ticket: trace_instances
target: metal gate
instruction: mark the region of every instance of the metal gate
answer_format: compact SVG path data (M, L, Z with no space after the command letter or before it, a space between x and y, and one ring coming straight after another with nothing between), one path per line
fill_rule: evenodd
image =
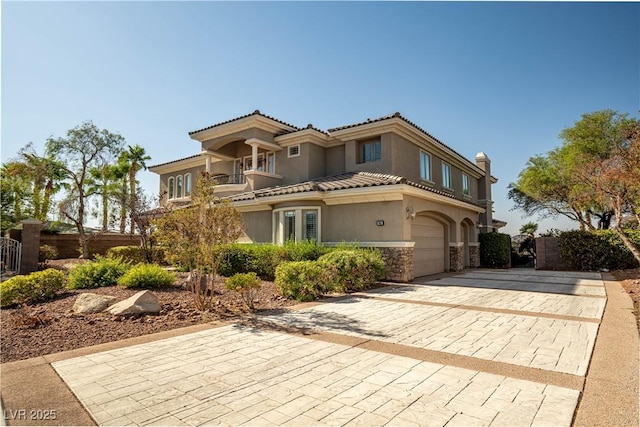
M20 269L22 245L19 241L7 237L3 237L0 242L0 268L2 276L18 274Z

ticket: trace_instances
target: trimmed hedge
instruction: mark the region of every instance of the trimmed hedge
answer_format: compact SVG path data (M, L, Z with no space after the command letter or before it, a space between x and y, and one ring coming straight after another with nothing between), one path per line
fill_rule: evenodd
M129 269L130 265L121 259L108 258L97 256L94 261L90 261L75 268L69 272L69 280L68 287L72 289L95 288L116 285L119 278Z
M294 298L300 301L311 301L324 294L332 292L352 292L362 290L373 285L385 275L383 255L377 250L367 249L354 249L342 250L338 249L322 256L316 261L300 261L284 262L276 268L275 282L281 294L286 297Z
M622 240L614 230L600 230L598 231L566 231L559 236L558 240L561 257L571 269L586 271L595 271L603 269L611 270L633 268L639 265ZM636 246L640 247L640 232L633 230L627 230L626 233L630 239Z
M230 277L236 274L254 272L262 279L270 281L274 280L277 266L283 262L292 261L312 261L329 252L335 250L335 248L321 246L314 242L303 242L299 243L288 243L283 246L268 244L234 244L219 248L222 260L218 272L221 276Z
M171 286L176 280L176 276L175 274L164 269L156 264L150 264L140 263L131 268L121 277L117 281L117 285L128 288L157 288Z
M4 307L19 303L28 303L47 300L53 298L57 293L65 288L66 280L65 274L58 270L52 268L41 271L32 273L25 276L16 276L0 283L0 306Z
M319 258L319 262L329 267L335 267L337 270L337 275L335 283L335 290L341 292L348 292L359 291L371 286L384 277L385 273L385 264L382 255L378 250L359 249L357 250L337 250L324 255Z
M480 251L480 262L482 267L497 268L505 268L509 267L511 254L511 239L509 235L501 233L491 232L493 233L479 233Z
M283 263L276 268L275 283L280 293L287 298L293 298L299 301L311 301L325 293L330 292L334 289L335 285L336 272L335 269L327 268L326 264L316 261L294 261Z

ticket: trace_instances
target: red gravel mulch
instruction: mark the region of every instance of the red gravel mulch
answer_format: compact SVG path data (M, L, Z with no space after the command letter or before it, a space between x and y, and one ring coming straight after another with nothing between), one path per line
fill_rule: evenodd
M618 281L621 281L622 286L627 292L633 301L634 309L634 313L636 317L638 328L640 334L640 269L627 269L629 270L615 271L611 273Z
M116 286L94 289L68 291L51 301L20 307L1 309L0 314L1 340L0 345L0 359L2 363L35 357L49 354L188 326L218 320L231 319L248 312L238 293L226 290L221 279L215 286L213 310L204 315L194 308L194 296L192 292L185 289L186 274L180 272L177 285L171 288L151 290L157 296L162 309L159 315L153 315L130 317L119 317L104 313L79 315L72 313L71 309L78 294L86 292L113 296L122 301L141 290L127 289ZM263 282L257 297L256 311L280 309L295 304L294 300L288 300L279 295L273 282Z

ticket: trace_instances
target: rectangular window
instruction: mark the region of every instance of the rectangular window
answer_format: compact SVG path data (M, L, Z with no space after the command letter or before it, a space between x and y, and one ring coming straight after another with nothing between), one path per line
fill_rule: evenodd
M267 173L274 174L275 174L275 153L271 152L267 154Z
M462 180L463 194L468 196L470 195L469 176L465 174L462 174Z
M381 143L380 139L375 141L361 143L361 163L369 163L379 161L381 160Z
M284 211L284 234L283 238L284 242L290 241L296 241L296 235L295 231L296 227L295 225L296 223L295 218L296 220L296 212L292 210L293 211Z
M288 147L288 157L295 157L300 156L300 145L294 145Z
M318 237L318 214L317 210L307 210L303 212L303 226L304 236L305 240L310 240L317 241Z
M422 180L431 181L431 160L430 155L422 151L420 153L420 175Z
M444 188L450 189L451 187L451 168L449 164L443 163L442 164L442 184Z

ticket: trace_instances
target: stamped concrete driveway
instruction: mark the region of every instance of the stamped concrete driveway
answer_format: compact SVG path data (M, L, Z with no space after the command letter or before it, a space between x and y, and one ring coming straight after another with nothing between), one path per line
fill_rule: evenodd
M409 285L394 285L282 313L245 319L241 322L166 339L58 361L51 364L99 425L361 425L520 426L539 425L570 426L581 394L607 299L600 274L543 272L530 270L493 271L475 270L464 274L425 278Z

